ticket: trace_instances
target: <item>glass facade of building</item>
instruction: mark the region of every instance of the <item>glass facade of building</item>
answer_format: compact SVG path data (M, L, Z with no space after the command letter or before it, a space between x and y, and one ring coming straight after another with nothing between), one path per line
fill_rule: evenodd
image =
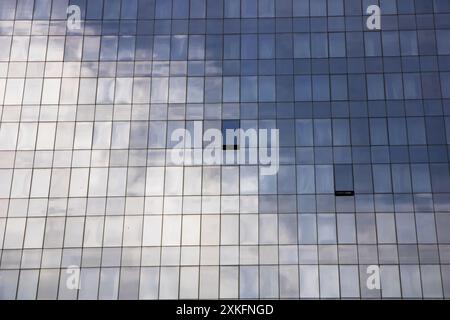
M269 299L328 298L450 298L450 0L52 0L0 0L0 299L191 299L244 298ZM279 128L279 169L276 175L260 175L260 164L216 165L173 163L171 134L178 128L193 128L197 122L206 128ZM373 4L381 7L381 29L369 30L367 8ZM370 287L373 266L380 269L380 289ZM194 152L203 150L202 143L193 145Z

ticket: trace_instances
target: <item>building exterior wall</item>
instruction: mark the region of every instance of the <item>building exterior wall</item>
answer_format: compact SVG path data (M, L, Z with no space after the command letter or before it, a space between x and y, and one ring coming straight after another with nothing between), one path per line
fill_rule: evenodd
M450 298L450 0L0 0L0 299L71 299L364 298ZM178 129L192 130L198 123L203 130L228 127L279 130L277 174L262 175L260 162L235 164L174 163L172 133ZM369 30L367 8L375 4L381 8L381 29ZM186 157L204 150L201 139L186 149ZM339 191L354 192L340 197Z

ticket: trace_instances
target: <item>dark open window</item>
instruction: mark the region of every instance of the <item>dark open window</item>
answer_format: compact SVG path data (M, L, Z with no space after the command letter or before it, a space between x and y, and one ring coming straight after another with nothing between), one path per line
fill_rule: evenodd
M223 120L222 123L223 148L223 150L238 150L239 148L239 138L238 134L234 135L234 138L233 136L233 132L238 129L240 128L240 121L238 120ZM228 135L227 131L229 131Z
M352 165L334 165L335 191L335 196L354 196L353 170Z

